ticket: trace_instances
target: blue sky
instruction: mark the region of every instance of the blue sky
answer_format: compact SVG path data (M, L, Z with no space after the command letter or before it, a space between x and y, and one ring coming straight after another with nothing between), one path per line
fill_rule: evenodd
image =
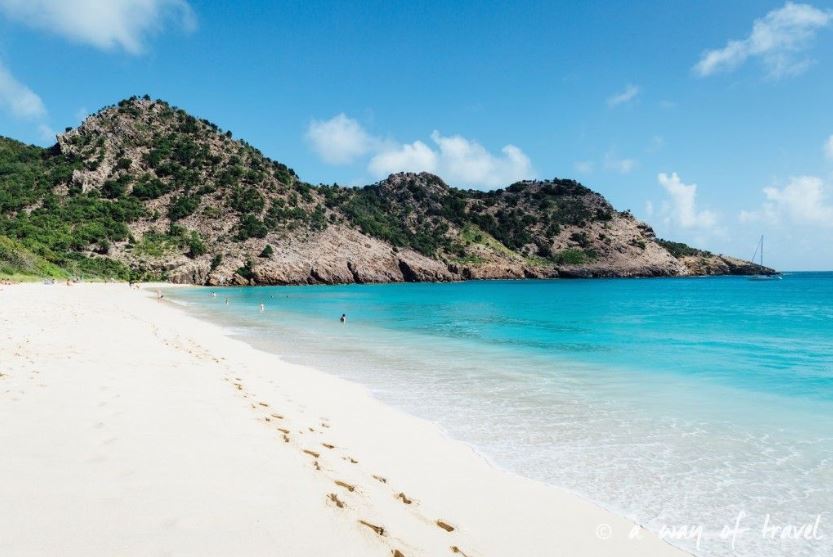
M34 144L52 144L55 131L78 124L85 114L131 95L149 93L211 120L292 167L308 182L368 184L395 170L433 170L454 185L491 188L525 177L574 177L652 224L660 236L739 256L750 257L760 234L766 234L768 262L784 269L833 269L833 2L494 2L217 2L190 0L0 0L0 133Z

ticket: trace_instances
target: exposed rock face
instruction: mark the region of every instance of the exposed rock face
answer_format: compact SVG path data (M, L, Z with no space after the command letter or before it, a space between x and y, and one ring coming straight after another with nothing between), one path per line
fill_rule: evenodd
M572 180L523 181L492 193L454 189L432 174L399 173L368 187L312 186L300 181L291 169L267 158L246 143L237 141L209 122L196 119L160 101L133 98L89 117L80 127L59 136L56 153L76 165L70 178L52 188L59 198L82 195L141 203L140 215L127 220L128 237L90 244L88 255L114 259L141 276L166 278L175 282L215 285L357 283L517 278L669 276L771 273L772 269L674 244L681 251L675 255L650 227L627 213L615 210L602 196Z

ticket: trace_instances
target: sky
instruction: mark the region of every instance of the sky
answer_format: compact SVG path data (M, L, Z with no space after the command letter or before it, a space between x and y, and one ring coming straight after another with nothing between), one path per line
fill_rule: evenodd
M138 0L0 0L0 134L43 146L54 144L56 133L78 124L90 113L132 95L150 94L212 121L293 168L306 182L357 185L372 183L395 171L431 171L456 186L490 190L526 178L575 178L652 225L658 236L749 259L761 234L766 236L765 263L783 270L833 270L833 0L811 2L682 0L676 2L616 1L551 2L431 1L422 2Z

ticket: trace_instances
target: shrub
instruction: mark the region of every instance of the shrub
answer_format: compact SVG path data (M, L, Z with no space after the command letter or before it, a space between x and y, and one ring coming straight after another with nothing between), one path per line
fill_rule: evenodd
M198 233L194 231L191 234L187 242L189 249L187 255L191 258L195 258L205 254L207 250L205 245Z
M247 261L244 266L241 267L236 270L236 273L245 279L250 280L254 278L253 265L251 261Z
M169 192L170 188L160 180L146 173L133 188L132 195L137 198L144 200L155 199Z
M232 207L237 211L241 213L259 213L263 210L265 203L264 197L253 187L249 187L244 189L236 189L232 196L231 203Z
M130 180L130 176L123 176L116 180L109 180L105 181L101 189L101 193L106 197L112 199L120 197L126 193Z
M588 255L583 250L574 248L568 248L555 254L553 260L556 264L565 265L578 265L586 263L589 259Z
M238 239L243 240L254 237L257 238L262 238L266 236L268 232L268 228L264 222L252 215L245 215L240 221L240 225L238 235Z
M267 244L259 255L260 258L271 258L274 252L274 251L271 245Z
M175 221L187 217L196 211L200 201L198 197L185 195L186 196L180 196L173 200L168 211L168 217L173 221Z

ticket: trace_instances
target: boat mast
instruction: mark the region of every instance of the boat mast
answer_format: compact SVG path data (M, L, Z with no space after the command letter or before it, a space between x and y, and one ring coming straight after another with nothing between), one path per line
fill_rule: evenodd
M763 243L764 237L765 236L761 235L760 244L761 264L762 268L763 266L763 259L764 247L764 241Z

